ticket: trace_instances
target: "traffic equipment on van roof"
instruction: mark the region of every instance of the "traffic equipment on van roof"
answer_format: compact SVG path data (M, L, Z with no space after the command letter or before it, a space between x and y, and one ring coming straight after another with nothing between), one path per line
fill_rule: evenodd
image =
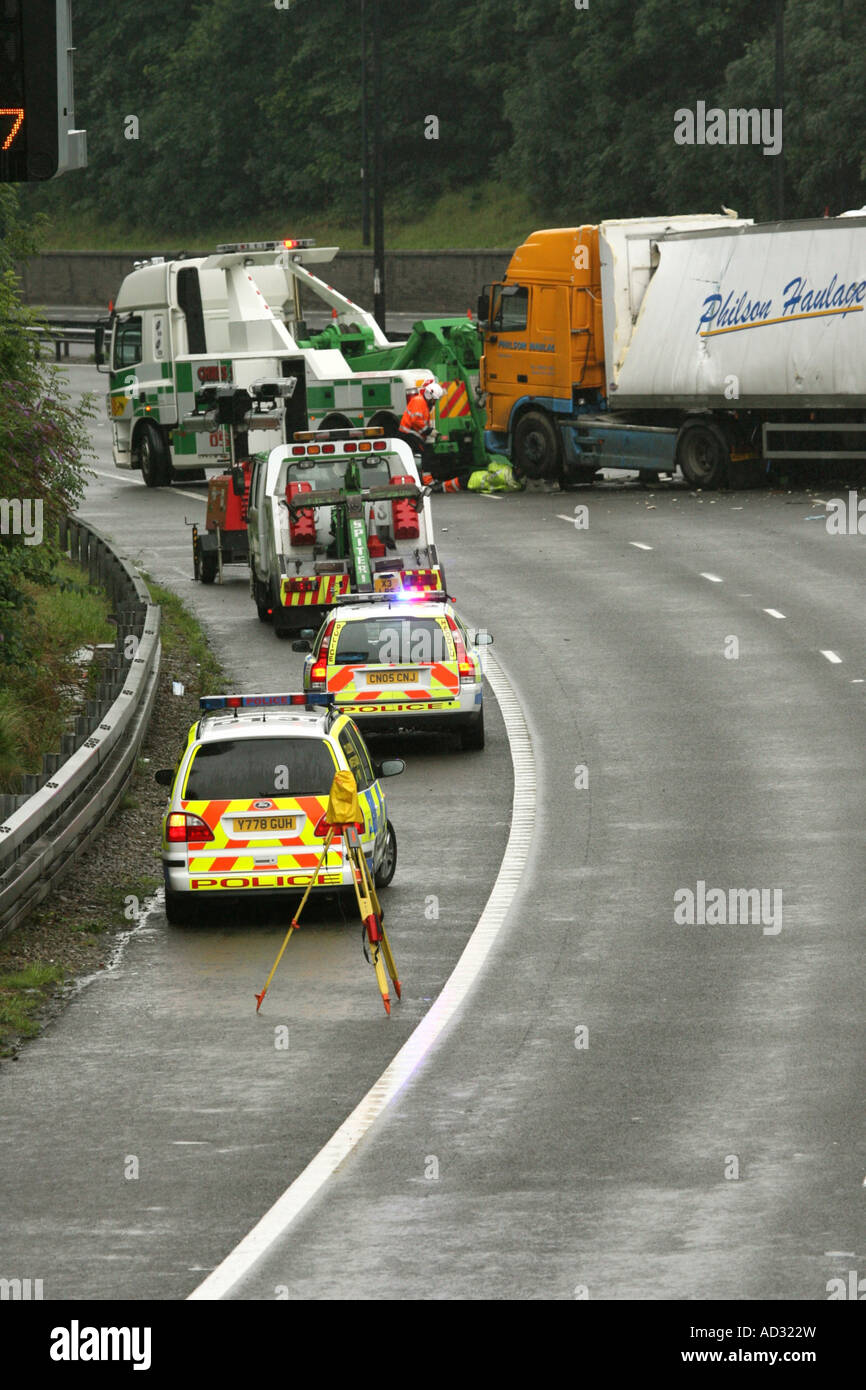
M315 238L293 238L289 239L258 241L218 245L216 249L218 253L277 251L287 249L302 249L316 246Z

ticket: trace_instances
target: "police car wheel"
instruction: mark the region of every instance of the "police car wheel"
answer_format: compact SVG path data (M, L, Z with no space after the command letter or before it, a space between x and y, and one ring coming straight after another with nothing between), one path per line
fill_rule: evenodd
M485 745L483 708L470 725L461 729L461 746L464 751L481 751Z
M386 847L379 865L374 874L374 879L376 890L385 888L391 883L396 869L397 855L397 846L396 835L390 821L387 821L387 832Z
M167 921L172 925L187 925L193 923L197 916L197 904L191 901L189 894L179 893L166 887L165 892L165 910Z

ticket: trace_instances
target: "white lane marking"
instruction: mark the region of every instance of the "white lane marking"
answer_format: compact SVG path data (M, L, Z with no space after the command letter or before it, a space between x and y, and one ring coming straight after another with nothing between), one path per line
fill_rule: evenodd
M773 608L765 608L763 611L770 616L776 619L784 619L786 615Z
M514 789L511 829L497 878L477 925L438 998L377 1081L327 1143L248 1234L189 1296L190 1302L223 1298L264 1256L350 1154L428 1055L477 981L489 953L499 935L527 865L535 824L536 802L536 768L530 737L518 698L496 658L488 652L486 674L503 715L513 767Z
M130 484L143 488L145 486L139 477L128 477L119 469L115 474L99 469L90 469L90 472L112 481ZM194 494L173 486L155 490L165 495L173 495L186 497L207 504L207 493Z
M637 542L632 541L628 543L634 547L640 549L644 551L650 551L654 548L648 544Z
M863 678L855 678L851 680L851 683L864 683ZM866 1180L864 1180L864 1185L866 1185Z
M716 583L721 583L724 581L718 576L708 572L701 572L701 576L711 582Z
M499 501L503 500L502 496L498 494L492 493L484 493L482 492L477 495L487 498L489 500L494 500Z
M842 658L836 653L830 650L822 650L821 653L831 664L842 664Z
M556 514L557 518L565 521L574 526L575 520L575 515L560 514Z

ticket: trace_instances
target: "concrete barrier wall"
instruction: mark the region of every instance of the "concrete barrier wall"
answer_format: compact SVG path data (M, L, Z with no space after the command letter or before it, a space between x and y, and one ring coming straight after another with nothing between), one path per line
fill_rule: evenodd
M437 251L397 251L386 254L386 306L389 311L424 314L457 314L476 307L481 285L502 278L512 253L510 249ZM49 252L31 258L20 266L25 302L31 305L107 309L108 303L115 298L122 279L133 267L133 262L159 252L77 252ZM372 308L373 294L372 251L348 251L339 253L331 264L312 267L325 281L366 308Z

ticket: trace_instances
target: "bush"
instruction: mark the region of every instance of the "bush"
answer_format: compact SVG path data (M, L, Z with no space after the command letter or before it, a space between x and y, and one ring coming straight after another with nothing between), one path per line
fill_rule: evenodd
M33 605L27 594L27 583L47 584L57 555L57 528L60 517L83 497L88 449L87 421L95 414L90 400L73 407L60 368L42 361L36 332L37 317L21 303L13 261L34 251L42 223L25 226L19 217L17 192L10 187L0 186L0 507L0 666L20 667L25 658L24 627Z

